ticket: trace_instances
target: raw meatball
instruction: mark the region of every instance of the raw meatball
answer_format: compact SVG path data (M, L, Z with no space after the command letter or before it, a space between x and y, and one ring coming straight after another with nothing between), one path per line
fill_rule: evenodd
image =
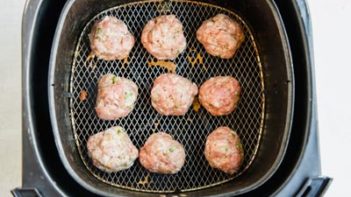
M223 14L219 14L214 17L204 21L196 33L196 36L198 40L204 47L208 53L214 56L218 56L222 58L227 59L232 58L239 47L244 40L244 34L241 26L237 22L233 20L229 17Z
M134 109L135 103L137 99L138 93L138 88L136 84L132 81L128 79L116 76L112 74L106 74L99 80L98 87L98 91L95 110L97 115L100 119L109 120L115 120L126 116Z
M149 137L144 145L140 150L139 158L141 165L147 169L152 172L164 174L173 174L177 173L181 169L185 162L185 151L182 145L177 141L172 138L172 136L163 132L159 132L153 134Z
M210 113L215 116L227 115L234 111L237 106L240 96L241 89L238 81L234 78L230 76L218 76L211 78L201 85L199 92L199 100L202 105Z
M131 141L128 135L122 127L117 126L113 127L89 137L87 144L88 154L93 161L93 165L102 170L108 172L115 172L130 168L138 156L138 151Z
M148 52L159 60L174 59L183 51L185 50L186 46L186 39L184 35L182 23L177 19L175 15L162 15L151 20L146 24L143 30L141 40L143 45Z
M189 80L185 78L175 74L163 74L155 79L153 87L151 91L151 97L152 105L160 114L165 115L173 115L178 116L183 115L187 112L193 101L195 96L198 92L197 86Z
M229 174L233 174L238 171L244 159L244 154L241 142L239 137L236 132L227 127L220 127L215 130L207 137L204 154L211 167L218 169L224 172Z
M95 23L89 36L90 41L90 45L92 52L100 58L106 60L114 60L118 59L119 60L127 58L129 54L135 43L135 39L133 35L129 31L125 23L117 18L110 16L106 16L99 22Z

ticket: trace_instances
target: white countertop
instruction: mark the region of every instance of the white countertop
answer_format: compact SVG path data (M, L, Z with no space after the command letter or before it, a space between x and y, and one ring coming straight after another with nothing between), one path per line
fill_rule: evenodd
M309 2L312 19L314 40L315 63L319 119L320 148L322 160L322 174L335 178L325 196L351 196L351 190L348 183L351 176L351 160L348 151L351 151L351 131L349 121L351 122L351 83L347 80L351 79L351 64L349 58L351 54L351 0L310 0ZM0 90L2 94L0 98L0 191L0 196L10 196L9 190L21 185L21 45L21 20L25 0L2 0L0 8L0 64L1 68L0 75Z
M351 0L310 0L309 2L312 19L314 42L315 64L315 70L317 90L319 125L320 143L320 148L322 163L322 174L335 178L325 196L351 196L351 188L349 188L351 160L349 151L351 151L351 127L349 123L351 123L351 81L351 61L350 63L351 52L350 48L351 44Z
M11 196L10 189L21 185L21 134L22 127L21 126L21 27L22 13L24 4L24 0L2 0L0 7L0 82L0 94L1 92L0 101L0 196Z

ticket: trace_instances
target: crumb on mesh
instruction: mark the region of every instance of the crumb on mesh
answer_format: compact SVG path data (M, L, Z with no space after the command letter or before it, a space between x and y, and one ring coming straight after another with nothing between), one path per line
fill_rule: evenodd
M169 72L174 73L176 72L176 66L177 68L176 64L170 61L165 61L159 60L157 61L150 61L148 62L148 66L153 67L151 66L156 66L164 68L166 68Z
M82 101L82 102L86 100L87 100L88 95L87 91L83 90L81 90L79 96L80 101Z
M193 109L196 113L197 112L200 110L201 106L197 97L195 97L193 103L192 107L193 105Z

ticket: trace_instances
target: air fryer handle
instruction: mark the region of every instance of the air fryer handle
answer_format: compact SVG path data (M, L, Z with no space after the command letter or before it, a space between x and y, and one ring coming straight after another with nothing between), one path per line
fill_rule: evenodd
M11 191L12 195L15 197L41 197L40 193L39 192L36 188L16 188L12 190Z
M332 178L322 176L324 177L316 177L307 179L304 183L299 191L295 196L298 197L318 197L323 195L323 194L329 186L332 180Z

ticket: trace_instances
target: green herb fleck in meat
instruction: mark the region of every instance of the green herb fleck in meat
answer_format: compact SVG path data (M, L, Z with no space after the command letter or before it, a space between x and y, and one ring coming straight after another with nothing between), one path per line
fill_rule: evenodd
M239 141L236 145L236 147L242 154L243 152L243 148L241 143Z
M125 92L125 98L126 100L130 99L133 95L133 93L131 92Z
M116 133L119 134L122 132L121 128L116 128Z
M115 76L113 76L112 79L112 84L115 84L118 80L119 79Z
M103 32L102 28L100 28L98 27L95 32L95 38L101 41L102 39L103 41Z

